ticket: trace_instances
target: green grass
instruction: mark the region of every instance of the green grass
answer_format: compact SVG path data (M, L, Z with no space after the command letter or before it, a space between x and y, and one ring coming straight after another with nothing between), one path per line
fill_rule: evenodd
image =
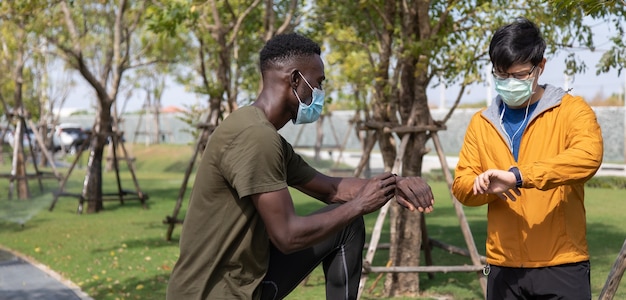
M165 240L167 226L161 222L172 213L192 151L192 146L161 145L147 148L137 144L129 150L136 159L136 172L141 190L149 195L148 209L143 209L138 201L131 200L122 205L119 201L105 201L105 210L97 214L76 214L78 200L71 197L60 197L53 211L47 211L53 198L52 193L59 186L56 180L44 180L44 193L40 192L36 181L31 181L32 200L7 200L7 194L0 195L0 245L22 253L44 264L80 286L83 290L95 299L163 299L169 275L178 255L178 239L181 227L177 226L171 242ZM592 284L594 299L598 295L626 237L626 221L623 216L624 189L587 188L588 236L592 266ZM430 280L425 273L420 275L421 299L430 299L446 295L454 299L478 299L482 297L478 279L475 273L436 273ZM431 182L437 200L435 212L426 216L427 228L430 237L446 243L465 248L465 244L453 206L444 182ZM318 267L310 276L306 285L300 285L288 299L324 299L324 276ZM485 253L486 207L464 209L480 254ZM435 247L432 252L435 265L472 264L469 258L448 253ZM299 213L305 214L319 208L320 204L294 190L293 195ZM381 296L384 277L374 286L377 274L371 274L362 299L385 299ZM85 169L75 169L72 174L67 191L80 192ZM116 192L114 172L105 172L104 192ZM122 163L121 172L123 189L134 190L127 167ZM378 249L373 265L385 265L387 249ZM626 279L623 279L615 299L626 299ZM365 217L368 228L372 228L377 215L371 214ZM182 212L178 217L183 217L191 187L190 183L186 193ZM6 174L10 169L10 162L6 159L0 170ZM7 191L8 180L4 179L0 181L0 191ZM388 241L388 232L384 230L382 242ZM322 170L328 166L321 164ZM59 169L64 174L67 169Z

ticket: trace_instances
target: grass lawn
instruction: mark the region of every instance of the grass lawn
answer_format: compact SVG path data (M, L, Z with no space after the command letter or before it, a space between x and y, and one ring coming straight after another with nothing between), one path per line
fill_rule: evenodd
M7 200L7 193L0 195L0 245L24 254L46 265L80 286L87 293L95 299L163 299L169 275L178 255L178 239L181 227L177 226L171 243L165 240L167 226L161 223L173 210L192 151L192 146L166 145L147 147L139 145L127 145L135 158L136 172L141 190L149 195L148 209L143 209L137 200L126 201L123 205L118 201L106 201L103 213L76 215L77 198L61 197L53 211L47 211L53 199L52 193L58 186L57 180L45 180L43 194L35 180L31 181L32 200ZM592 257L592 284L594 299L598 295L626 237L626 221L624 217L624 190L604 189L587 189L588 240ZM433 279L421 274L422 299L439 298L443 295L453 299L480 299L482 295L476 273L435 273ZM464 240L444 182L431 182L437 200L435 212L426 216L427 227L430 237L465 249ZM480 254L485 254L486 207L464 209ZM296 289L288 299L324 299L323 275L319 268L312 273L307 282ZM433 248L432 252L435 265L472 264L469 258L448 253L438 248ZM384 278L376 283L376 274L371 274L362 299L383 299L381 294ZM293 195L299 213L305 214L319 207L318 203L295 191ZM67 191L79 193L84 175L84 169L73 170ZM114 172L105 172L104 192L116 192L116 183ZM134 190L128 171L123 163L121 168L122 184L125 190ZM386 261L386 250L378 249L374 265L384 265ZM615 299L626 299L626 279L623 279ZM372 213L366 217L368 228L372 228L377 215ZM8 179L0 180L0 191L8 191ZM10 162L6 159L0 171L7 174L10 169ZM183 216L191 186L190 184L184 199ZM388 231L384 233L382 242L386 241ZM59 169L64 174L67 169Z

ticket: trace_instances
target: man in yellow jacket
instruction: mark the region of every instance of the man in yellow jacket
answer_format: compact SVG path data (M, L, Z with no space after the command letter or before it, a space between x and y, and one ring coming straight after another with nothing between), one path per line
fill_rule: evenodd
M572 96L562 89L548 84L538 85L538 79L547 64L544 55L546 44L537 26L528 20L521 18L498 29L492 38L489 49L497 96L491 105L474 115L468 126L455 175L452 194L467 207L488 204L488 234L486 243L488 280L487 299L591 299L589 254L586 238L586 225L584 201L584 183L596 173L602 162L603 146L601 131L594 112L581 97Z

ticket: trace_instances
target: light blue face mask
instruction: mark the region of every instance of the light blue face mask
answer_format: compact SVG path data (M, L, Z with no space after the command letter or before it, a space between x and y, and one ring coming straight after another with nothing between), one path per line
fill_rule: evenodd
M533 83L535 78L532 77L525 80L522 80L514 78L501 79L494 76L495 90L501 97L504 103L512 107L516 107L520 106L530 98L533 93Z
M300 98L294 89L293 91L299 101L299 105L297 114L296 119L292 121L295 124L302 124L316 122L319 118L323 109L325 93L324 91L318 88L313 88L302 74L299 72L300 75L308 86L312 89L312 101L310 105L306 105Z

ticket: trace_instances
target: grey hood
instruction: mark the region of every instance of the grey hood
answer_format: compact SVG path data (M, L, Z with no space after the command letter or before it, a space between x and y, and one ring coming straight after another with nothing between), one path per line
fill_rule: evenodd
M531 124L532 120L550 108L560 105L563 97L567 92L561 88L548 84L538 85L544 88L544 93L541 99L537 102L537 106L529 117L527 124ZM490 121L503 137L505 136L500 125L500 119L502 99L500 95L497 95L494 99L490 106L483 110L482 115L485 118Z

